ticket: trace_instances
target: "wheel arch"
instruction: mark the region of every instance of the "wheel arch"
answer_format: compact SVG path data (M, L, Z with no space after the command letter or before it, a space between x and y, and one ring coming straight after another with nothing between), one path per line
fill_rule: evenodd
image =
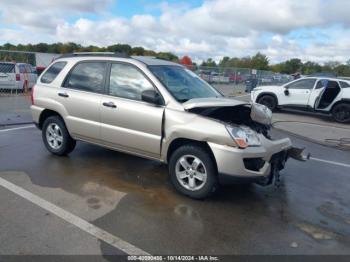
M166 162L168 163L171 156L178 148L184 145L188 145L190 144L199 146L205 149L208 153L212 159L216 169L217 171L217 165L215 157L212 150L206 141L201 141L187 138L179 137L171 141L168 147L166 154Z
M255 101L258 103L258 101L261 97L265 95L269 95L273 97L274 97L275 101L276 99L277 106L279 106L279 101L277 95L271 92L264 92L260 93L257 97Z
M53 116L57 116L61 118L64 123L65 123L64 118L56 111L49 109L44 109L41 113L39 117L39 120L38 125L39 129L42 129L43 124L47 118Z
M335 106L341 104L345 103L343 104L349 104L350 106L350 99L344 98L346 99L341 99L333 104L330 110L330 112L332 112Z

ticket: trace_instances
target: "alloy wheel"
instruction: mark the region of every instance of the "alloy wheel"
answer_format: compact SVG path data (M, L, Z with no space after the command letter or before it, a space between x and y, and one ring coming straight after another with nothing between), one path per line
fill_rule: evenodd
M195 156L191 155L184 155L177 160L175 168L176 176L179 183L185 188L192 191L196 191L201 189L205 185L207 178L207 172L204 163L200 159Z
M55 123L51 123L47 126L46 133L46 138L48 143L50 147L56 150L60 148L62 146L63 140L63 135L60 127Z

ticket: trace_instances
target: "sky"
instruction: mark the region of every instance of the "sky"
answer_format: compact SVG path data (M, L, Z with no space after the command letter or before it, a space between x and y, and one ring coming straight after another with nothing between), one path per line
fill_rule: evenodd
M170 0L166 1L156 0L0 0L0 45L9 42L14 44L66 42L71 41L84 45L106 46L118 43L124 43L158 51L172 52L180 56L188 55L196 62L210 57L217 61L224 56L235 57L251 56L258 52L265 53L273 64L292 58L298 58L322 63L332 60L344 63L350 59L350 0L196 0L180 1Z

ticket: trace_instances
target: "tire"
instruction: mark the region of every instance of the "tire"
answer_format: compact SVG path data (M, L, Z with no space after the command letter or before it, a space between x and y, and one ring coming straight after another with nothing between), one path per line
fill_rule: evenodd
M341 103L337 104L333 107L332 112L333 119L337 122L342 123L346 123L350 122L350 103Z
M218 186L217 177L217 170L215 162L205 148L197 145L189 144L180 147L174 151L169 160L169 168L170 180L177 191L194 199L203 199L215 192ZM180 179L181 175L185 178ZM184 164L184 158L187 164ZM189 169L185 169L186 165ZM198 164L196 168L193 167ZM200 177L203 180L199 180Z
M51 116L46 119L43 124L42 133L42 138L44 143L47 150L53 154L61 156L66 155L72 152L76 146L76 142L70 135L61 117L57 116Z
M270 109L272 111L274 111L277 107L278 104L276 98L274 96L270 95L262 95L258 100L257 102L260 104L264 105Z

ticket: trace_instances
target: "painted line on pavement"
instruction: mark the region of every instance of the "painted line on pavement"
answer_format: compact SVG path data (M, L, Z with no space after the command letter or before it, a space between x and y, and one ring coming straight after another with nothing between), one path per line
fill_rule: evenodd
M32 128L36 126L34 125L31 125L27 126L18 127L14 128L4 129L1 130L0 128L0 133L3 132L9 132L14 130L18 130Z
M310 157L310 161L311 160L322 162L331 164L341 166L350 168L350 165L348 164L343 163L339 162L332 161L328 160L321 159L312 157Z
M77 216L65 210L26 190L0 177L0 186L7 189L12 192L19 196L48 211L60 218L84 231L97 238L130 255L149 255L148 253L141 249L123 240L118 237L111 234L104 230L99 228Z

